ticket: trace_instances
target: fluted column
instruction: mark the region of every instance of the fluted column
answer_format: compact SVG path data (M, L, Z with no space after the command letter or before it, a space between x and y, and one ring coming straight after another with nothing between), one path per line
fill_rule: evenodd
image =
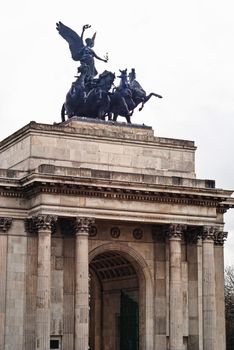
M226 339L225 318L225 314L224 291L224 257L223 246L226 239L228 233L221 230L218 230L215 235L214 240L214 245L215 267L215 282L216 288L215 292L216 296L216 350L226 350Z
M4 338L11 338L12 336L10 327L9 327L12 322L12 319L16 320L14 316L14 306L11 302L12 311L11 317L10 314L6 308L7 284L7 242L8 238L6 234L12 223L12 218L6 217L0 217L0 349L4 349ZM7 315L9 319L9 322L7 322ZM11 278L14 279L14 274ZM12 284L14 285L15 280ZM8 285L9 287L9 280Z
M51 233L55 226L56 218L55 216L47 215L39 215L33 217L32 220L34 226L38 233L38 258L37 281L37 288L36 311L36 350L50 350L50 299L51 277Z
M169 238L170 256L170 276L169 299L170 320L169 329L169 346L170 350L183 350L183 317L182 292L181 269L181 240L183 232L185 226L177 224L172 224L169 228L168 234Z
M203 350L216 350L216 306L215 283L215 270L214 247L214 241L215 233L217 232L216 227L204 226L202 235L203 241L203 260L203 269L202 267L203 273Z
M88 350L89 336L89 272L88 249L88 237L90 225L94 223L94 218L88 218L82 217L76 219L75 228L76 237L75 250L75 266L76 270L75 279L75 350Z

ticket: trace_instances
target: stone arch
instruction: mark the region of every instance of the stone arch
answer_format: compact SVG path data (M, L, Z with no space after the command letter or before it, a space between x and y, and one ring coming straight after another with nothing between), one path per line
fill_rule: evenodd
M110 251L117 252L125 256L135 269L139 280L139 290L141 303L140 310L141 318L142 320L140 330L140 350L153 350L154 342L154 317L153 313L154 308L153 297L153 286L151 273L149 267L146 262L143 256L137 251L133 248L121 242L112 242L108 243L105 243L95 248L89 252L89 263L98 255Z

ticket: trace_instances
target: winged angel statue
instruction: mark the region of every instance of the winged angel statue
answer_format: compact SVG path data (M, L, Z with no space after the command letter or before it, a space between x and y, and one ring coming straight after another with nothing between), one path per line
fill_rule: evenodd
M95 118L105 120L106 116L110 120L116 121L118 116L122 116L126 118L127 122L131 123L130 117L138 104L142 102L141 110L146 102L153 96L161 98L161 96L154 93L148 95L136 80L136 76L134 68L127 76L127 69L120 71L120 84L116 88L114 85L115 74L106 70L97 77L98 72L95 67L95 59L108 63L108 55L102 58L97 55L93 49L96 35L96 33L90 38L83 39L85 30L92 26L86 24L83 26L81 36L61 22L57 22L56 28L61 36L66 40L69 45L72 59L80 62L77 79L72 85L66 96L66 100L62 108L62 121L65 121L65 114L69 118L76 116L90 118Z
M81 37L74 31L70 28L65 25L61 22L56 23L56 28L61 36L68 42L71 53L73 60L81 62L81 65L87 65L88 69L86 75L86 79L91 79L95 77L98 73L95 67L94 58L95 58L104 62L108 62L108 57L101 58L94 52L93 48L95 40L96 34L95 32L92 38L86 38L84 45L83 37L85 30L91 27L90 25L84 25L82 30Z

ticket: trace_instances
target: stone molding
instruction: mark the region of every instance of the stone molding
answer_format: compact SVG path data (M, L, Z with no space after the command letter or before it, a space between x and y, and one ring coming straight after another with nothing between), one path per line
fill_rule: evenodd
M190 194L186 197L182 194L177 193L176 195L173 193L163 193L155 191L152 192L139 189L140 190L130 189L126 189L115 187L114 188L108 187L108 191L105 187L85 185L79 186L81 185L74 186L74 183L71 188L67 185L58 184L58 186L51 188L51 185L41 185L39 191L43 193L48 193L70 195L75 195L89 197L96 197L108 199L127 200L135 201L152 202L162 203L177 204L192 205L213 207L217 207L219 203L219 198L213 198L209 195L202 196L198 193L191 196ZM32 189L31 195L33 195L33 191Z
M216 231L214 235L214 241L215 245L223 246L228 236L228 232L220 231Z
M12 223L12 218L8 217L0 217L0 232L7 232L9 229Z
M229 206L226 206L225 205L217 207L217 213L221 214L225 214L229 208Z
M89 233L90 227L95 224L95 219L90 217L78 217L75 220L74 224L73 222L73 228L76 235L88 235Z
M26 187L22 187L16 191L15 187L7 189L0 189L0 195L7 197L31 198L39 193L71 195L76 196L95 197L107 199L125 200L145 202L152 202L170 204L195 205L198 206L214 207L218 208L220 203L220 198L212 196L208 193L202 195L198 192L191 195L190 193L177 193L161 192L160 190L154 191L147 191L140 189L127 189L119 187L109 187L108 188L87 184L75 184L69 185L62 182L54 182L52 188L51 184L40 180L35 184L33 183ZM227 205L226 210L231 207L231 205ZM194 191L194 187L190 189Z
M170 224L168 228L167 234L169 238L169 239L173 239L177 238L181 239L183 236L183 234L187 227L186 225L178 224Z
M43 215L39 214L41 215L33 216L25 220L25 228L26 232L33 233L38 233L41 231L51 231L51 233L54 233L56 229L57 216L51 215L46 215L48 214Z

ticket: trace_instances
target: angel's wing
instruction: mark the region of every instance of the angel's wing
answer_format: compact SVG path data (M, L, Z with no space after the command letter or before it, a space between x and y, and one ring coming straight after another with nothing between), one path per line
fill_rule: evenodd
M61 36L68 42L71 53L73 60L78 61L80 60L80 52L81 50L84 46L83 41L79 35L74 31L70 28L66 26L61 22L57 22L59 23L56 23L56 28Z

